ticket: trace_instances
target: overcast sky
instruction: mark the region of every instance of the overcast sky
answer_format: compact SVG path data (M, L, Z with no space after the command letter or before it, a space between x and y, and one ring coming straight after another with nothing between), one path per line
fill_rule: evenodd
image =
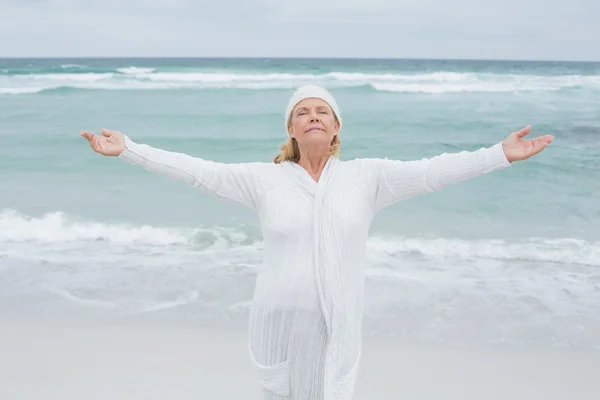
M79 57L102 56L290 57L470 58L483 59L600 60L600 0L291 0L0 0L0 57Z

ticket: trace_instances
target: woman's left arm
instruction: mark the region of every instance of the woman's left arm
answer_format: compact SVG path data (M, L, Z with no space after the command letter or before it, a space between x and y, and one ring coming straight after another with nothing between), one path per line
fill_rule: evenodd
M482 148L473 152L464 151L456 153L444 153L435 157L412 161L379 160L376 163L378 171L378 182L375 202L378 210L396 201L439 190L446 186L497 170L509 167L512 162L526 159L540 152L555 138L549 134L530 140L521 139L531 130L529 126L521 130L510 134L504 141L487 148Z

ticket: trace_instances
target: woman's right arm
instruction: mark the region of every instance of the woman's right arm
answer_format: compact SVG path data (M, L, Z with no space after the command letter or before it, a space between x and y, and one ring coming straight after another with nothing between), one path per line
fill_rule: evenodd
M172 179L184 182L191 186L200 188L217 197L255 208L258 197L258 185L250 164L239 163L235 164L218 163L190 156L185 154L158 149L145 144L139 144L119 132L102 130L104 137L97 136L87 132L81 134L88 140L95 151L105 155L111 155L124 160L132 164L141 166L149 171L154 172Z

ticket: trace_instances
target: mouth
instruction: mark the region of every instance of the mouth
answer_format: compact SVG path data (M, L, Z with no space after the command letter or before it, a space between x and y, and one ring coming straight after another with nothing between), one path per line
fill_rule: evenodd
M324 132L324 130L320 128L315 127L313 128L308 129L310 130L305 131L306 133L315 132Z

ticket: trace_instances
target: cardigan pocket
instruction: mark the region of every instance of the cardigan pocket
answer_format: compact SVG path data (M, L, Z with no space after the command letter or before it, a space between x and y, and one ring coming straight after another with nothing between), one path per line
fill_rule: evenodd
M353 364L348 373L342 375L337 379L336 386L337 390L338 400L350 400L353 395L358 369L361 357L361 351L360 349Z
M285 397L290 396L291 392L290 390L289 367L288 360L272 365L264 365L259 363L256 359L252 347L248 344L251 360L258 372L259 383L261 387L277 395Z

